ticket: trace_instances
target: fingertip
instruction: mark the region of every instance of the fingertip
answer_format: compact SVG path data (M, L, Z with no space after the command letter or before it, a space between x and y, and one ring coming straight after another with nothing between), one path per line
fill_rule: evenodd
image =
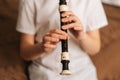
M61 29L66 30L66 27L64 26L61 27L63 28Z

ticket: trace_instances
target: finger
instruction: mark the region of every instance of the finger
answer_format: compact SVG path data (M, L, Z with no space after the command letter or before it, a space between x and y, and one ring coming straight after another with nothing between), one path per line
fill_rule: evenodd
M73 22L78 23L80 23L80 20L75 16L73 15L68 17L62 18L62 22L67 23L68 22L69 23Z
M44 51L47 53L51 52L53 50L49 48L44 48Z
M50 35L52 37L60 39L65 39L63 40L68 39L69 36L68 35L65 31L60 30L56 29L58 30L54 30Z
M56 46L55 44L47 43L46 42L43 46L46 48L54 49Z
M69 35L65 32L61 30L56 29L50 32L52 33L56 33L56 34L68 36Z
M63 17L75 15L74 14L72 11L66 11L62 13L61 16Z
M81 29L82 31L82 25L80 24L73 23L69 24L62 26L62 30L63 28L64 30L74 28L72 29ZM78 28L76 28L76 27L77 27Z
M80 23L80 21L77 16L73 15L74 16L69 16L68 19L69 21L77 23Z
M83 28L79 27L74 27L73 29L77 31L83 31Z
M45 36L44 38L44 42L59 42L59 40L60 39L56 38L49 36Z
M68 36L59 34L53 33L52 32L51 37L52 37L56 38L60 40L61 39L67 39L67 37Z
M45 53L46 52L51 52L56 46L56 44L54 42L53 44L49 42L48 42L43 45Z

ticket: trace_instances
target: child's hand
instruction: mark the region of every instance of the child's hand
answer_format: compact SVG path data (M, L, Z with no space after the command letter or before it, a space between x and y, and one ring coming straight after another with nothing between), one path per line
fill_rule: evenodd
M78 39L80 39L80 36L83 31L83 27L80 21L77 16L75 16L73 12L69 11L65 11L67 12L62 13L62 18L63 16L62 21L63 22L69 22L69 24L62 26L62 29L66 30L64 29L69 29L74 36ZM66 18L66 16L67 16L67 17Z
M59 41L60 43L60 40L64 40L68 38L68 36L66 32L56 29L54 30L52 30L46 33L43 38L43 47L44 51L48 53L52 51L52 49L53 51L56 46Z

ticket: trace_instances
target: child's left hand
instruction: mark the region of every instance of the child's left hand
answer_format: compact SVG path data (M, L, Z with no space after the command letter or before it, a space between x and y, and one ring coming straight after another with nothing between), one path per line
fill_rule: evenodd
M69 22L69 24L62 26L62 29L67 30L65 29L69 29L72 34L78 39L80 39L81 33L83 33L83 28L82 24L76 15L74 15L74 13L70 11L65 11L67 12L62 13L62 18L63 16L62 21L62 22L66 22L64 23Z

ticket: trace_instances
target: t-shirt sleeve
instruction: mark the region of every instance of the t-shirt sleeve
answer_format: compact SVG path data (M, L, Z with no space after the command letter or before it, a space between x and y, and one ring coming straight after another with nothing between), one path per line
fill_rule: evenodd
M19 32L33 35L35 34L35 30L34 17L34 11L35 13L34 9L34 5L33 1L35 0L20 0L19 11L17 25L16 30Z
M101 2L101 0L97 0L93 1L95 0L90 0L91 2L92 3L88 4L88 6L87 10L88 8L87 13L87 17L86 15L87 19L86 17L87 21L86 19L87 23L87 25L86 28L87 26L86 31L90 31L98 29L103 27L107 25L108 24L105 12L103 6Z

